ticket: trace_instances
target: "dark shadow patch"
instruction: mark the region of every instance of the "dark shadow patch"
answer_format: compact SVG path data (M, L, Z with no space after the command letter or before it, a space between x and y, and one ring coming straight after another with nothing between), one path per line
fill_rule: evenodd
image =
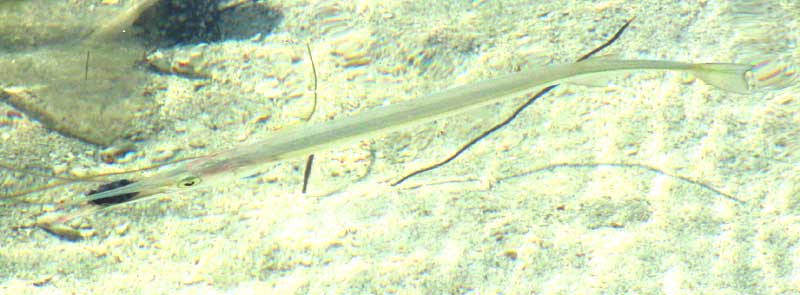
M159 128L156 116L158 108L145 88L151 77L142 65L146 52L158 48L169 47L178 44L205 43L238 38L249 38L258 33L268 34L281 19L281 14L260 1L238 2L224 1L228 6L222 7L219 0L149 0L127 1L123 4L93 8L64 1L37 0L15 1L0 1L0 49L10 49L0 53L0 100L27 114L32 118L43 123L47 128L92 144L107 146L122 138L131 139L155 132Z
M127 193L99 199L91 200L90 203L97 205L111 205L123 203L129 201L139 194L137 191L133 193ZM86 193L87 196L92 195L103 192L122 187L133 183L134 182L126 179L111 182L101 185L96 189L90 191Z
M144 12L133 24L137 34L148 47L167 47L185 44L207 43L220 41L246 39L258 34L269 34L282 18L282 14L265 3L261 2L250 2L224 8L221 3L230 1L210 0L163 0Z

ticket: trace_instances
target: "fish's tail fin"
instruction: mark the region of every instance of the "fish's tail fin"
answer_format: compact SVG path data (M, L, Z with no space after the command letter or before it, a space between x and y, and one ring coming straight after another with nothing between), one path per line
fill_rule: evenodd
M747 73L752 69L751 65L731 63L705 63L701 64L696 64L691 71L693 75L707 83L723 90L741 94L750 92L751 88L747 78Z

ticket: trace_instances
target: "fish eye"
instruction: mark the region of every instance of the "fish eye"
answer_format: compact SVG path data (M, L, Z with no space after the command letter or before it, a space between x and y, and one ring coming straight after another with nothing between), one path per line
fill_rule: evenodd
M188 176L179 181L177 185L180 188L186 188L191 187L199 183L200 183L200 178L196 176Z

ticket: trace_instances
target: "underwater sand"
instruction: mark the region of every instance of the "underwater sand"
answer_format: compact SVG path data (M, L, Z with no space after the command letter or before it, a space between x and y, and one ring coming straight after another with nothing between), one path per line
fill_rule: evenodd
M680 73L644 72L617 76L601 86L561 85L528 109L510 125L475 146L451 164L392 187L388 184L405 174L443 158L512 111L523 98L317 154L308 195L301 194L303 158L265 166L262 174L181 194L167 195L86 218L83 225L95 235L78 242L63 241L32 225L38 216L54 207L0 202L0 294L687 294L795 294L800 292L800 206L795 171L800 160L798 87L743 95L724 93ZM0 153L8 163L75 176L143 167L166 160L206 154L263 138L271 131L302 123L309 112L313 81L304 43L309 40L319 77L319 104L311 122L320 122L523 68L571 61L606 41L629 17L637 18L621 39L603 54L628 59L645 58L700 62L752 61L743 51L755 42L785 42L767 47L797 63L800 57L796 42L798 3L773 1L783 21L779 30L761 38L744 38L725 1L700 1L672 4L661 1L457 1L367 1L268 1L284 18L272 34L249 40L212 43L203 50L213 78L205 80L153 73L162 129L137 145L137 151L119 164L103 164L98 158L98 148L54 133L28 118L4 118L0 125ZM31 200L61 200L93 188L89 183L29 196ZM745 201L739 205L710 188ZM0 105L0 115L7 115L12 107ZM627 164L622 166L602 166L597 163ZM21 176L4 172L4 178Z

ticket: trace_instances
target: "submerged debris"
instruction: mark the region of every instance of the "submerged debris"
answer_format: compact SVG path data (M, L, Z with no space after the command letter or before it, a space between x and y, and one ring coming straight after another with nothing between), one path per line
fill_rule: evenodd
M158 50L150 54L146 57L146 61L158 71L170 74L175 74L195 78L211 78L211 73L209 67L208 60L205 55L207 44L202 44L197 46L180 47L164 50Z
M48 220L49 217L38 220L36 225L49 233L60 238L70 241L78 241L91 236L95 233L93 232L87 232L85 233L78 229L72 227L66 224L55 222Z
M13 48L0 57L0 99L38 120L51 130L95 144L108 145L117 139L139 132L148 126L148 115L154 113L155 104L141 94L143 85L149 80L139 64L146 50L127 33L135 18L158 0L129 1L126 5L101 7L94 11L82 6L59 1L32 0L0 6L0 16L23 15L29 19L20 23L18 18L0 18L0 35L5 40L21 39L0 48ZM50 36L48 29L59 33L59 37Z
M126 141L121 141L109 146L102 150L99 154L100 160L108 164L117 163L124 159L128 155L135 152L136 146L132 142Z
M90 5L82 2L66 1L32 0L28 1L0 1L0 70L0 101L4 101L42 123L48 128L90 143L107 146L120 139L138 137L153 132L157 127L157 106L144 90L151 77L143 64L147 52L153 51L153 46L169 46L192 42L219 40L230 35L226 26L233 19L247 19L242 11L256 10L262 34L268 32L280 16L264 4L250 1L170 0L129 0L110 5ZM177 59L177 63L187 67L177 67L173 64L168 64L170 71L192 76L208 77L208 69L193 60Z

